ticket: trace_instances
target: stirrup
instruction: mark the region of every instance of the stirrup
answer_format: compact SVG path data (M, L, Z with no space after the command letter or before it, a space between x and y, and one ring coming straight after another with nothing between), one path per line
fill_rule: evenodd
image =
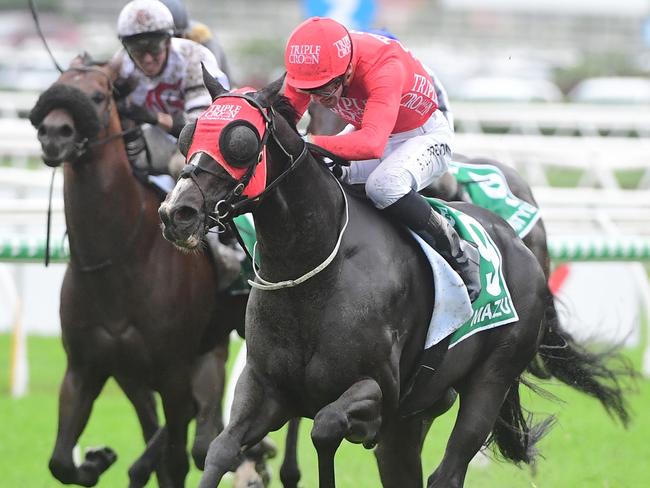
M473 302L479 297L481 290L480 261L480 255L476 246L472 243L461 239L460 246L461 254L458 259L452 257L456 262L457 269L455 269L465 284L471 302Z

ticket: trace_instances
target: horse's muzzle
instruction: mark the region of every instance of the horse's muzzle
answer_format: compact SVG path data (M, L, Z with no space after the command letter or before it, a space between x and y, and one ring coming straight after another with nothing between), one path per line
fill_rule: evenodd
M159 208L158 212L163 226L163 236L168 240L178 247L191 249L198 246L202 237L200 234L201 226L200 212L195 208L187 206L180 206L178 207L170 205L164 201Z
M70 161L76 157L78 152L77 133L72 118L63 111L58 110L50 112L41 123L38 128L37 136L42 148L42 158L45 164L51 167L55 167L66 161Z

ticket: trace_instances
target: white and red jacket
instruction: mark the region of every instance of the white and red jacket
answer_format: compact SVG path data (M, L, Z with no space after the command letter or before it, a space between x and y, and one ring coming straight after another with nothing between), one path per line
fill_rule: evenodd
M225 74L221 71L213 54L205 47L193 41L179 38L172 38L166 63L161 73L154 77L148 77L137 67L126 51L122 49L115 55L115 59L120 65L119 77L123 79L135 79L135 89L129 94L128 98L132 103L145 106L153 111L174 115L180 113L185 114L189 120L194 120L213 102L203 82L201 63L205 65L207 69L225 88L229 89L229 81Z

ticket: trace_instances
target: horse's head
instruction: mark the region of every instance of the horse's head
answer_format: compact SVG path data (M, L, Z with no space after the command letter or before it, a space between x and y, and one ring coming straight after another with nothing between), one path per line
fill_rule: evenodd
M213 99L211 107L204 112L199 119L184 128L179 137L179 148L188 161L176 186L160 207L159 212L165 237L179 247L189 249L197 247L208 230L215 226L221 228L236 215L252 210L281 177L288 165L305 158L306 150L300 153L305 146L295 128L296 113L286 99L278 96L284 78L277 80L258 92L250 91L228 92L204 69L204 81ZM301 154L297 159L292 155Z
M38 131L38 138L41 144L43 161L49 166L55 167L64 162L74 163L82 158L88 149L89 145L107 130L111 117L115 115L112 91L114 74L110 66L95 64L88 55L84 54L76 57L71 63L70 68L61 74L58 80L40 96L30 115L30 121Z

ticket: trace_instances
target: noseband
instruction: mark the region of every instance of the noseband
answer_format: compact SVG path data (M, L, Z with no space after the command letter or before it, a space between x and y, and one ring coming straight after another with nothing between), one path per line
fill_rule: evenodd
M243 176L237 181L233 189L222 199L217 202L213 211L207 208L206 196L197 178L197 173L204 172L219 177L220 175L213 170L201 164L201 158L195 163L188 163L180 173L179 178L191 178L201 193L203 200L202 206L206 216L204 224L206 233L213 227L217 227L217 232L222 234L227 228L227 224L231 223L233 218L254 208L294 170L301 162L305 160L308 153L308 147L306 142L297 158L287 151L276 135L275 120L275 110L271 107L267 112L256 99L247 94L233 93L219 95L213 99L228 97L243 98L260 112L265 122L265 132L261 140L260 151L256 163L251 165ZM266 149L269 136L272 138L285 155L289 158L290 164L280 175L269 184L265 188L260 194L253 198L243 196L243 192L250 180Z
M113 102L114 85L110 76L102 70L93 66L83 66L79 67L71 67L63 73L70 71L87 72L96 72L106 77L108 84L109 90L106 96L105 108L103 111L103 119L98 134L108 129ZM136 130L135 126L134 128L130 128L100 139L96 136L92 138L86 137L82 140L74 143L76 157L79 158L92 148L105 144L115 139L119 138Z

